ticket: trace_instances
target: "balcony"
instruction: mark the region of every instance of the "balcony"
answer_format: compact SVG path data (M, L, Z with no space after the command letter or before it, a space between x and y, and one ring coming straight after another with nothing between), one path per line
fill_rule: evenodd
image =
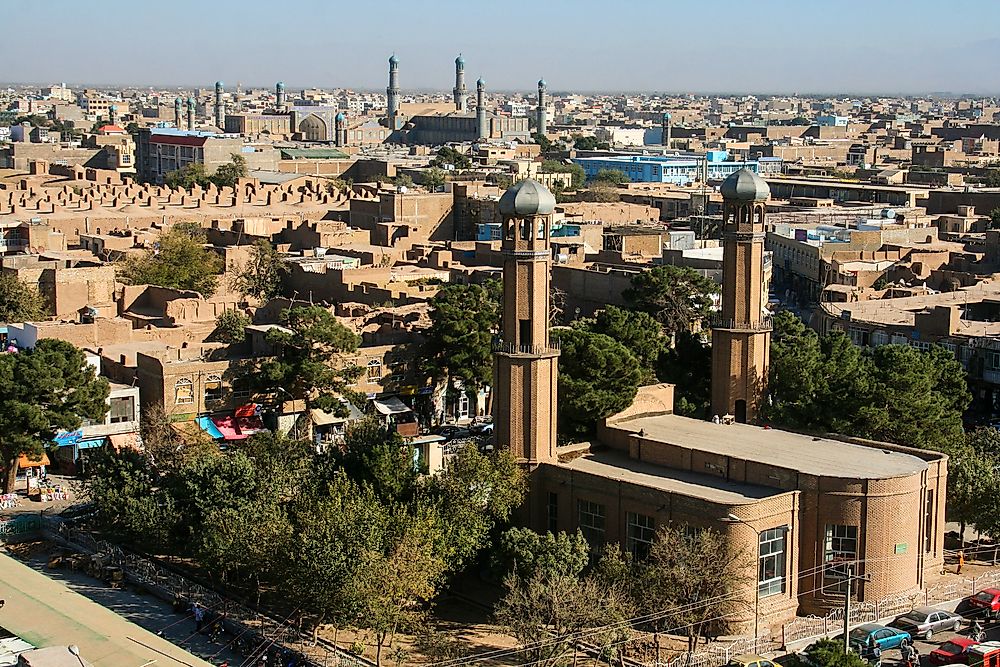
M558 341L550 341L549 345L518 345L498 339L492 343L492 350L494 354L534 356L553 356L559 354L559 345Z
M742 322L732 319L723 319L720 314L715 314L711 317L710 324L711 328L716 329L729 330L743 332L765 332L773 330L773 321L770 315L762 317L758 322Z

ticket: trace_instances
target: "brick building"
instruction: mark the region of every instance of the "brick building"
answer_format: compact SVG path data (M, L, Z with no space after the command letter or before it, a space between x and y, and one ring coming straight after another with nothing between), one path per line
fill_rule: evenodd
M747 172L733 176L721 189L726 199L723 317L713 328L713 406L732 417L713 423L673 415L673 386L657 385L641 388L631 407L599 423L596 442L558 448L554 435L559 350L548 340L550 237L554 198L539 184L526 180L502 196L504 274L503 329L496 344L494 417L498 446L507 446L529 471L530 491L522 514L526 523L538 531L581 530L595 551L614 541L641 559L659 527L669 524L722 531L733 551L747 555L741 595L747 611L732 618L732 631L767 636L799 612L818 613L843 604L845 562L870 579L852 591L859 602L918 592L942 563L947 457L936 452L830 436L821 438L741 423L754 421L768 362L769 328L760 311L763 232L767 186L759 177Z

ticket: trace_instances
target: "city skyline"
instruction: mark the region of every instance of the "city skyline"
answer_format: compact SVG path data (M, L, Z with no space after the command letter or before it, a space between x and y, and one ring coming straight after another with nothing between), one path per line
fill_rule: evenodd
M37 36L28 31L10 35L7 48L18 54L36 49L8 77L22 83L56 82L165 87L210 85L217 79L250 87L269 86L281 79L292 87L343 87L365 90L384 89L388 55L399 56L402 91L450 90L455 55L463 53L471 81L483 76L490 91L530 91L539 77L547 78L551 91L794 94L1000 94L1000 74L991 65L1000 60L1000 5L961 1L948 4L948 23L962 25L962 31L942 30L939 22L927 20L940 6L930 0L839 3L836 12L766 0L750 6L727 2L708 10L690 2L660 3L639 0L607 17L605 5L587 0L573 3L559 0L531 7L531 16L497 7L445 1L414 6L391 0L380 5L393 20L381 20L360 6L308 1L299 4L296 16L310 19L283 25L267 18L262 3L203 5L181 0L170 11L109 0L98 15L74 4L58 0L50 5L65 19L50 26L44 49L36 50ZM153 48L130 47L126 58L121 51L93 52L80 59L78 35L90 31L139 36L151 25L168 37ZM642 37L649 26L664 26L654 37ZM341 35L337 26L352 26Z

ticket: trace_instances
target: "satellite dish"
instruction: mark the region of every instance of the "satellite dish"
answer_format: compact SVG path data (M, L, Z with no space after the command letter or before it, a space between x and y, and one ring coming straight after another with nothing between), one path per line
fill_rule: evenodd
M408 190L406 186L401 185L397 187L397 192L401 194L405 194Z

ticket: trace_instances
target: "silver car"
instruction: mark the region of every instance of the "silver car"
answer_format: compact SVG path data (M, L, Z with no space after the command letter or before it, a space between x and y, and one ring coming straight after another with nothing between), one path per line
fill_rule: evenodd
M908 613L898 617L888 625L908 632L914 637L920 637L926 640L930 639L935 632L951 630L957 632L962 624L962 617L954 613L930 607L918 607Z

